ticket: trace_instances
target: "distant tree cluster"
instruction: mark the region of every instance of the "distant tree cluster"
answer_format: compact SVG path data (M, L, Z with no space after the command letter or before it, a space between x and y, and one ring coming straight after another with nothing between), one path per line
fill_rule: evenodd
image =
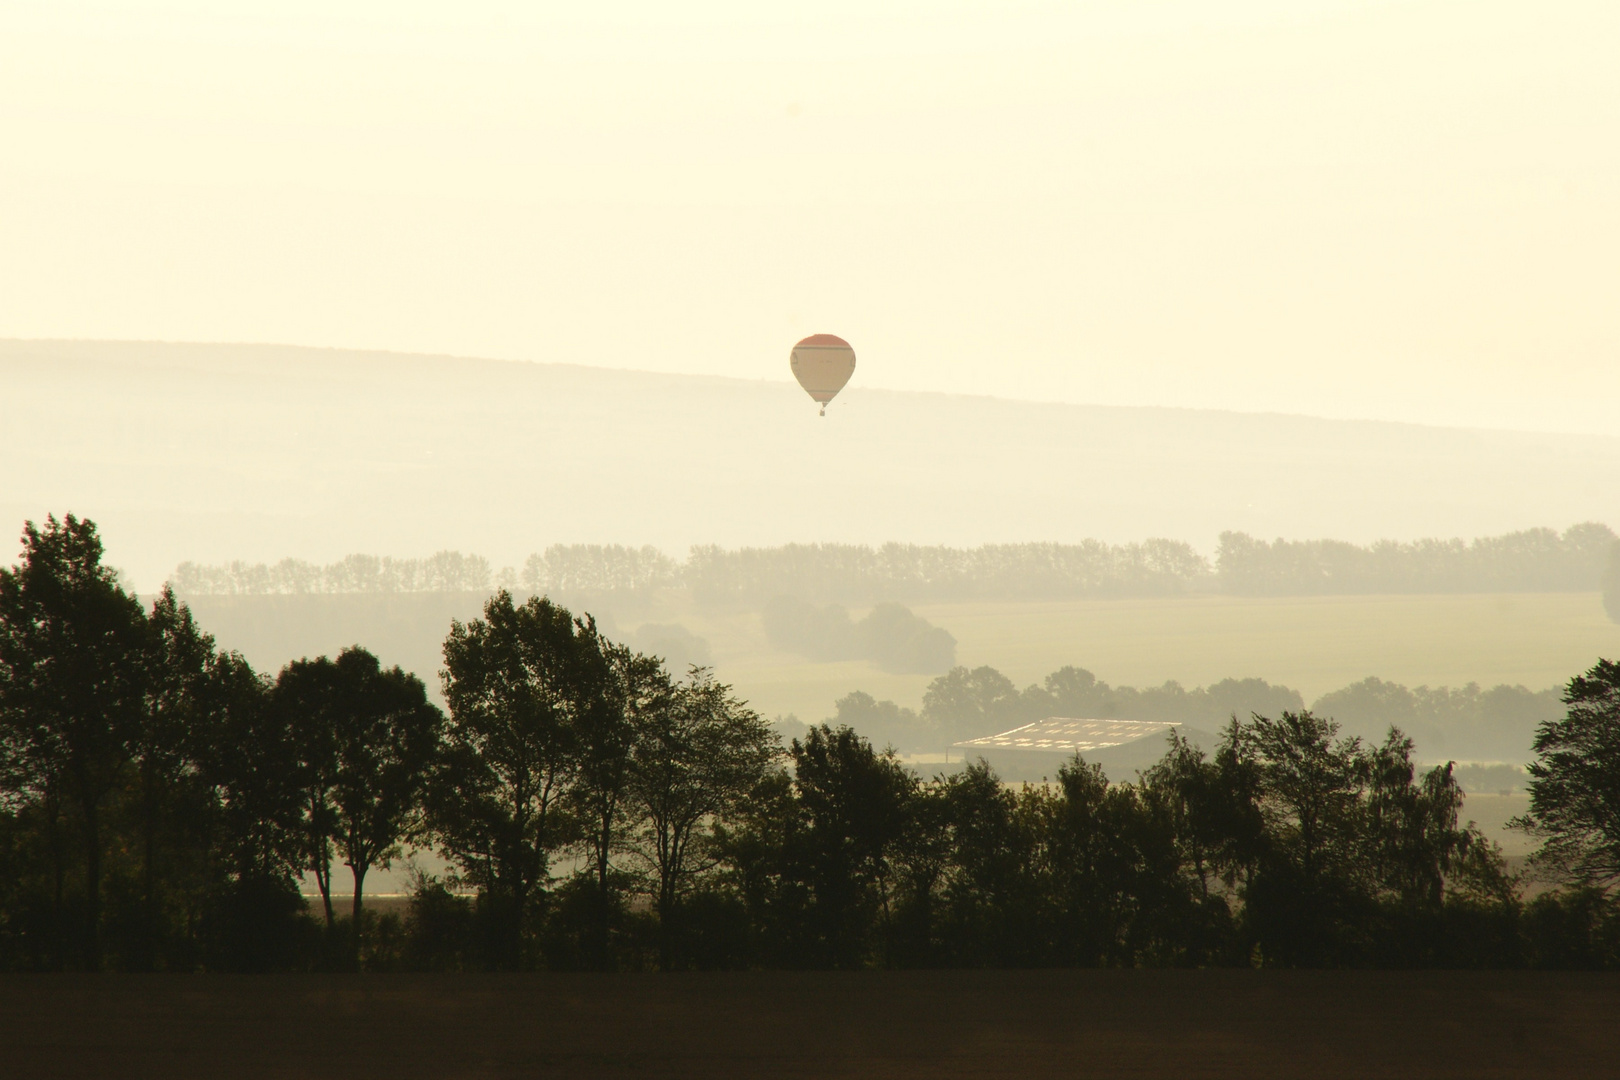
M818 661L863 660L886 672L931 674L949 670L955 663L956 642L953 636L898 603L879 603L861 620L853 620L841 605L820 606L785 595L766 603L762 613L762 626L772 647Z
M1394 725L1409 733L1430 757L1447 756L1477 760L1522 763L1528 759L1537 729L1564 713L1559 689L1532 690L1520 685L1502 684L1486 689L1472 683L1456 688L1422 686L1411 688L1371 677L1318 698L1312 705L1313 711L1334 717L1348 730L1365 737Z
M1154 687L1112 686L1084 668L1067 666L1022 689L994 667L954 668L929 682L919 711L857 691L837 701L836 723L850 725L880 744L887 742L907 752L938 752L955 742L996 733L1052 716L1170 722L1214 731L1231 717L1304 710L1306 703L1299 691L1256 678L1231 678L1190 690L1173 681ZM1316 714L1333 717L1348 733L1372 740L1393 726L1409 733L1429 760L1442 756L1474 760L1519 763L1527 760L1537 727L1562 713L1559 691L1500 685L1486 690L1472 683L1458 689L1403 686L1373 677L1319 697L1310 707Z
M483 557L446 551L421 560L354 555L324 567L293 559L270 564L180 565L171 582L180 595L431 592L485 591L494 586L589 600L683 586L703 603L760 606L781 595L818 603L863 604L1161 596L1204 590L1249 595L1607 590L1605 596L1620 597L1620 542L1606 525L1586 523L1565 530L1538 529L1473 540L1382 541L1365 547L1334 540L1266 542L1235 531L1222 534L1214 565L1184 542L1156 539L1119 546L1100 542L991 544L975 548L916 545L791 544L772 548L692 547L683 563L650 546L555 545L528 557L520 574L509 568L493 576ZM1611 618L1620 619L1620 599L1610 599Z
M1282 595L1547 591L1586 591L1597 588L1620 545L1609 526L1589 522L1570 527L1561 535L1552 529L1540 528L1471 541L1428 539L1407 543L1384 540L1365 547L1334 540L1295 541L1279 540L1268 543L1238 532L1222 533L1215 563L1220 590L1239 595Z
M402 559L356 554L324 566L288 557L275 564L251 564L239 561L213 566L186 562L177 566L170 584L181 595L251 595L374 594L426 592L488 592L493 582L489 563L484 557L446 550L422 559Z

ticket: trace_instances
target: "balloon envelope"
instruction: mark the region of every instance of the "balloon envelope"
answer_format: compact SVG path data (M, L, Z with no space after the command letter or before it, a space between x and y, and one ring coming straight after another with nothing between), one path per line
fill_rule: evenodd
M791 365L796 378L805 391L824 407L848 383L855 366L855 353L846 341L832 334L815 334L801 340L792 348Z

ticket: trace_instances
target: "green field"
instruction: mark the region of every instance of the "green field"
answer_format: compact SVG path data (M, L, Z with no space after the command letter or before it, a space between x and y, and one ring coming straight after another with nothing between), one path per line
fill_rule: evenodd
M914 609L957 637L959 663L993 665L1022 686L1067 663L1085 667L1113 685L1156 685L1172 678L1191 688L1229 677L1256 676L1298 689L1308 701L1370 675L1412 686L1522 684L1535 690L1559 685L1603 656L1620 656L1620 626L1607 620L1597 593L1247 598L1215 595L1148 599L925 605ZM719 673L767 715L791 713L808 722L829 716L838 697L856 688L915 708L930 677L886 674L862 662L812 663L769 647L755 612L722 613L686 605L673 595L636 614L648 621L680 622L709 640Z

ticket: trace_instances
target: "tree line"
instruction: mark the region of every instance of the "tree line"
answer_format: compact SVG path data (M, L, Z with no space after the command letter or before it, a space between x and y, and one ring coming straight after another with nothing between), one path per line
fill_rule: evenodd
M1620 667L1604 661L1567 687L1568 712L1539 731L1529 827L1544 839L1540 865L1567 886L1525 899L1497 849L1458 814L1463 800L1450 766L1420 770L1399 730L1367 743L1306 709L1229 720L1212 754L1172 737L1162 760L1129 783L1113 783L1077 756L1047 785L1009 788L983 763L925 780L847 725L821 724L782 746L771 726L702 669L678 678L545 597L493 596L476 619L453 623L444 645L443 711L417 679L359 649L290 663L271 679L215 644L169 591L144 608L104 565L94 524L71 517L25 527L21 564L0 572L0 889L0 966L10 969L269 970L1131 965L1613 966L1620 958L1620 836L1611 767L1620 748ZM363 904L366 875L411 847L436 850L453 869L444 880L418 873L406 917L378 917ZM330 866L346 866L353 896L347 913L336 904ZM299 893L306 872L317 881L313 904Z
M238 595L488 590L492 586L587 600L682 586L702 603L760 606L782 596L821 603L854 604L1154 596L1204 591L1249 595L1605 590L1620 597L1620 542L1606 525L1585 522L1560 532L1544 528L1474 539L1387 540L1363 546L1335 540L1264 541L1240 532L1222 533L1213 563L1184 542L1160 539L1116 546L1101 542L993 544L972 548L920 545L790 544L772 548L694 546L681 562L650 546L554 545L529 557L520 571L510 567L493 574L484 558L446 551L422 560L353 555L325 567L290 558L275 564L180 564L172 580L180 595ZM1610 601L1611 615L1620 619L1620 601Z
M1231 716L1303 711L1308 704L1298 690L1256 678L1227 678L1203 687L1186 688L1174 681L1151 687L1113 686L1082 667L1066 666L1021 689L994 666L956 666L929 682L919 711L857 690L836 702L836 722L853 727L877 741L891 743L906 753L937 753L956 742L1008 730L1052 716L1170 722L1215 731ZM1371 741L1393 726L1410 735L1427 760L1448 756L1465 760L1522 763L1528 759L1537 728L1562 714L1560 691L1503 684L1486 689L1472 683L1459 688L1408 687L1371 676L1309 702L1313 713L1332 716L1350 733Z
M1245 595L1294 595L1389 593L1451 593L1533 591L1588 591L1598 589L1612 560L1620 557L1616 534L1606 525L1587 521L1561 533L1546 527L1472 540L1425 539L1404 543L1386 539L1364 547L1334 540L1290 541L1279 539L1269 543L1238 532L1222 533L1217 551L1216 572L1222 591Z
M950 670L956 663L956 641L953 635L896 602L879 603L861 620L852 620L844 607L835 604L823 607L788 596L778 596L766 604L761 613L761 625L771 646L815 661L864 660L887 672L933 674Z
M255 595L378 594L425 592L486 592L496 580L485 557L446 550L422 559L353 554L325 566L290 557L273 564L237 562L211 565L183 562L176 568L170 583L180 595ZM499 574L501 584L514 588L518 581L510 567Z
M601 967L631 893L649 895L663 955L671 955L686 896L713 864L713 828L760 786L780 756L779 740L768 724L701 669L674 680L660 663L603 637L592 622L537 596L520 605L504 590L488 600L481 619L453 623L444 646L443 711L419 679L355 646L335 657L292 661L273 678L257 674L240 655L219 649L169 589L146 610L105 565L95 525L70 517L25 526L23 562L0 573L0 865L0 967L169 970L363 966L391 934L367 935L365 878L415 845L435 849L455 868L450 881L420 882L422 907L467 922L449 954L415 937L412 955L429 962L524 968L568 954L583 966ZM334 905L333 863L348 867L349 912ZM319 918L310 919L298 886L307 873L319 892Z

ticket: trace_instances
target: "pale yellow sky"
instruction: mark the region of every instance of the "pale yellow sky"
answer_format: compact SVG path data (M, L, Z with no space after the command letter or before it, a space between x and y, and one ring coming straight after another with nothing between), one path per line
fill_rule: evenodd
M1232 408L1620 434L1620 3L1275 0L724 3L83 3L7 0L0 8L0 336L276 342L437 352L786 380L788 346L806 332L835 332L855 343L860 384L1071 401Z

